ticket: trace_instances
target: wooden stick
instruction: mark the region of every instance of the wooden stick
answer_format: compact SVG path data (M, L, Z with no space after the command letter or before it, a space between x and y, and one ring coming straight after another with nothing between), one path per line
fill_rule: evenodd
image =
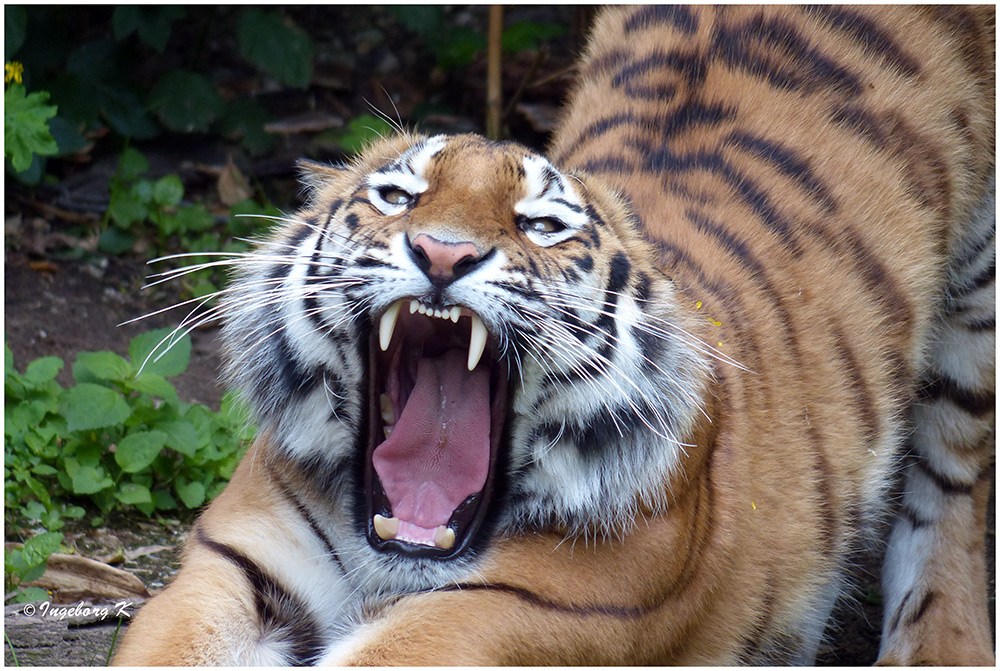
M488 137L495 140L500 138L500 124L502 108L502 49L503 9L502 5L491 5L489 15L488 41L486 133Z

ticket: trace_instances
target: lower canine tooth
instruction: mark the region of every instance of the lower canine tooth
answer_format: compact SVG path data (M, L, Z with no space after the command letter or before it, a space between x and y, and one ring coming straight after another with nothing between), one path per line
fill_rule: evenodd
M399 519L394 517L388 518L376 513L373 518L373 526L378 536L383 540L390 540L395 538L399 530Z
M434 541L436 546L441 549L448 550L452 548L454 544L456 536L454 530L449 527L440 526L435 530Z

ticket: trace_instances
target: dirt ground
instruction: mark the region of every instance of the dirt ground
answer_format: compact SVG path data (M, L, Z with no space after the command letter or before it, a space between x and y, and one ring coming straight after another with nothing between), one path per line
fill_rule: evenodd
M126 355L130 338L156 327L178 325L184 314L180 311L157 315L137 323L120 324L177 302L177 288L168 286L141 290L149 270L142 255L106 256L94 252L95 238L68 233L77 224L61 220L44 206L64 203L65 193L30 192L8 183L5 200L4 333L20 370L36 357L56 355L66 364L58 379L64 386L72 383L71 368L78 352L110 350ZM314 39L335 41L338 52L326 64L325 76L333 79L362 65L385 75L320 91L307 104L321 108L328 103L340 114L366 109L364 102L390 92L404 116L419 98L426 79L405 70L424 61L409 52L381 14L370 21L360 14L330 9L343 14L336 20L322 19L332 29ZM818 662L823 665L870 665L877 657L881 612L878 574L880 559L877 555L858 558L855 590L839 608ZM253 161L237 156L243 170L260 178L271 200L286 210L297 205L290 162L299 155L317 159L322 153L306 136L283 135L273 156ZM190 165L222 165L233 148L200 140L172 140L144 149L156 171L181 173L188 188L205 191L213 188ZM190 520L152 523L143 519L115 516L106 532L117 541L81 532L72 538L81 551L104 556L108 543L135 547L177 543ZM182 398L217 408L222 391L217 384L219 353L216 326L194 331L191 363L186 373L173 380ZM548 85L532 89L511 121L516 138L541 148L547 126L569 79L555 76ZM468 69L468 89L454 95L460 113L435 119L447 131L479 130L485 65L479 61ZM106 198L112 156L99 157L62 175L63 183L78 189L69 195L80 202L84 193ZM155 590L176 570L176 554L165 550L125 564ZM536 78L558 73L572 61L571 35L540 66ZM505 64L505 79L515 86L537 62L516 58ZM274 106L294 118L304 100L291 94ZM542 17L570 22L577 18L568 12L551 16L552 9ZM298 19L308 26L315 9L302 8ZM988 564L994 566L995 535L990 533ZM73 245L87 248L83 255L65 253ZM373 25L385 34L376 40ZM995 590L991 576L991 614Z

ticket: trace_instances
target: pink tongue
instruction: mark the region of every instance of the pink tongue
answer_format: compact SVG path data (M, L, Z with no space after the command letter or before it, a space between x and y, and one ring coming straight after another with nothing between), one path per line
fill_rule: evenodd
M415 386L389 438L375 449L372 456L373 464L391 505L393 516L428 529L447 524L455 509L469 496L482 490L488 473L490 454L490 414L489 371L485 365L470 373L467 369L467 352L454 349L435 359L419 359Z

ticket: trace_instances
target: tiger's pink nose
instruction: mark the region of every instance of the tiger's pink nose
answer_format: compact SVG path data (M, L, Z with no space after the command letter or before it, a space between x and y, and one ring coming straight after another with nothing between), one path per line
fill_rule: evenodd
M468 242L445 242L424 233L417 235L410 243L412 253L417 264L426 275L433 280L444 280L451 281L468 273L483 259L483 255L475 244Z

